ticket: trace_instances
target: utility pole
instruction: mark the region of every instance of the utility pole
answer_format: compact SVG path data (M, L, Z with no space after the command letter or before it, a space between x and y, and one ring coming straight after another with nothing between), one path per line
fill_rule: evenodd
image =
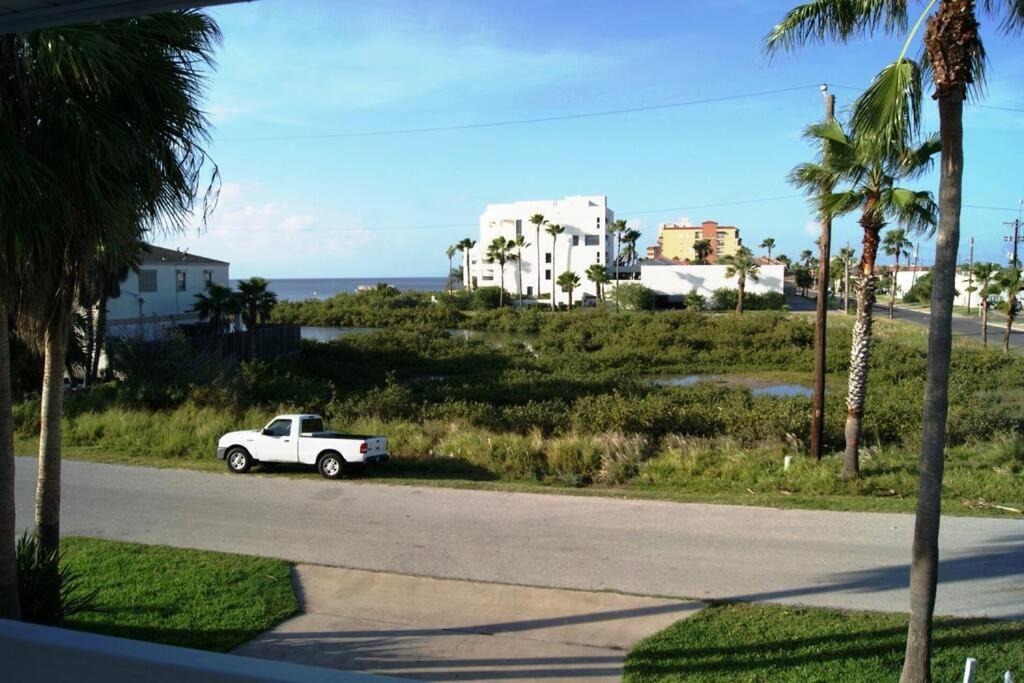
M967 297L966 301L967 307L967 315L970 315L971 309L971 290L973 286L973 260L974 238L972 235L969 240L968 280L966 289L967 293Z
M914 266L912 277L912 289L916 284L916 282L919 265L919 256L920 242L914 244L915 249Z
M819 242L819 261L815 329L815 372L812 403L812 421L810 439L810 451L813 458L820 461L822 457L825 387L825 359L830 249L832 222L831 216L821 216L821 236ZM825 101L825 123L831 122L834 118L835 96L829 93L827 84L823 84L820 89ZM831 185L821 187L821 194L832 193ZM823 154L826 164L828 156L828 142L824 147Z
M1004 236L1003 241L1011 243L1011 265L1014 269L1019 268L1018 247L1022 240L1020 233L1020 229L1022 225L1021 214L1021 210L1024 209L1024 198L1019 202L1019 212L1018 219L1010 222L1005 222L1004 225L1013 227L1013 235L1011 239L1009 236Z
M844 268L845 272L844 277L844 314L849 315L849 307L850 261L851 260L849 256L850 250L849 242L847 242L844 254Z

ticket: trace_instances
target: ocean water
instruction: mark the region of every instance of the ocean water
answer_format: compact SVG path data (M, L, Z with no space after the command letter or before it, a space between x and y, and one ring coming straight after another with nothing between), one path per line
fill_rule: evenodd
M373 286L381 282L385 282L402 291L424 291L439 292L444 290L446 285L446 277L379 277L377 278L337 278L269 279L269 289L277 294L279 300L288 301L298 301L313 298L328 298L338 293L356 291L359 286ZM237 280L231 280L232 287L237 287Z

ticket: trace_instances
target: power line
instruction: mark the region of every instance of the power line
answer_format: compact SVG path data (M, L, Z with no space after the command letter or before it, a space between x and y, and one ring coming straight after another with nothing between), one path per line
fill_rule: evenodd
M968 104L973 107L1005 111L1013 112L1024 113L1024 108L1018 108L969 102ZM830 84L828 86L842 89L860 92L862 92L866 89L852 86Z
M819 87L815 84L692 100L637 107L520 119L457 125L413 128L301 135L267 136L235 138L223 138L218 142L250 142L331 139L416 134L423 133L512 126L619 115L630 113L651 111L730 101L778 94Z
M692 210L706 208L710 208L741 205L785 200L799 198L804 198L804 195L797 194L789 195L737 201L715 203L658 209L649 209L634 211L623 211L622 214L629 216Z

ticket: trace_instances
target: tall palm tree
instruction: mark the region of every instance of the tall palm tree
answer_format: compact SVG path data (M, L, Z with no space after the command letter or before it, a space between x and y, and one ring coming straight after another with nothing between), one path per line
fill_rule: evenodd
M46 201L36 205L36 227L47 235L44 245L18 256L37 266L32 289L24 289L26 328L43 348L44 374L40 405L40 428L35 527L42 553L59 550L61 430L64 363L74 310L75 294L87 273L89 259L102 249L112 253L132 249L145 229L183 229L190 217L205 169L206 156L201 146L207 135L207 119L198 107L213 49L221 36L215 24L200 12L180 12L4 36L0 53L3 88L15 101L4 106L0 148L27 156L46 169L52 180Z
M557 237L564 232L564 228L559 224L549 223L544 230L552 237L551 269L551 273L555 272L556 249L557 245ZM552 278L551 295L551 307L553 311L557 308L556 301L556 292L555 288L556 282L555 278Z
M792 265L792 261L789 257L784 254L781 254L776 257L776 261L783 264L786 271L790 270Z
M619 282L621 251L621 241L623 233L628 229L627 220L623 219L617 219L608 225L607 229L615 241L614 250L615 275L614 277L616 288ZM618 309L618 299L616 299L616 305Z
M476 241L469 238L464 238L456 245L463 251L463 264L466 280L466 292L473 292L472 281L472 275L470 267L471 263L470 258L470 251L476 246Z
M844 291L843 300L844 314L849 314L850 271L850 265L855 256L855 250L851 247L845 246L839 249L838 256L842 260L843 282L843 287Z
M251 359L256 356L256 328L265 324L269 321L270 313L277 302L276 294L268 289L269 283L265 278L255 276L238 282L237 302L241 310L243 322L246 326L247 357ZM227 305L226 301L222 306L222 311Z
M914 131L920 120L921 70L917 63L905 57L922 25L927 24L923 42L938 108L942 153L939 189L939 219L929 327L929 348L920 463L920 482L911 571L911 615L904 666L901 675L902 683L930 681L931 633L938 568L938 543L952 332L951 328L957 251L959 246L963 167L963 104L973 88L984 81L985 53L979 33L974 0L931 0L916 19L895 62L884 69L861 98L865 104L856 126L881 134L882 139L897 140L899 131ZM904 35L910 20L907 2L813 0L791 10L766 38L766 48L771 52L829 39L845 42L876 31ZM1009 34L1019 34L1024 27L1024 0L984 0L981 7L994 18L992 25Z
M695 263L698 265L706 265L712 252L711 243L709 239L696 239L693 245L693 249L695 258Z
M723 257L720 262L727 266L725 274L727 278L737 277L738 293L736 314L743 315L743 308L746 282L748 278L754 282L759 281L759 266L749 249L741 247L735 254Z
M448 261L448 266L446 282L446 293L450 295L452 292L452 269L453 259L459 248L455 245L449 245L445 251Z
M568 305L570 309L573 307L573 296L574 290L580 286L581 281L578 275L572 271L567 270L558 276L557 283L562 290L568 294Z
M641 236L641 232L635 229L627 228L622 234L622 241L626 243L629 255L630 255L630 265L636 265L638 258L638 254L636 245Z
M506 263L517 258L514 252L516 249L516 245L514 241L498 236L488 245L485 260L492 264L497 263L499 266L500 289L499 294L499 307L504 307L504 275Z
M811 262L814 258L813 251L806 249L801 252L799 259L804 266L810 267Z
M767 257L770 261L771 257L771 252L775 245L775 242L774 238L766 238L759 244L760 248L767 250Z
M109 299L119 297L121 293L121 285L131 272L138 272L142 264L142 255L146 245L140 241L132 247L112 253L102 252L95 257L96 265L90 272L95 278L91 289L97 298L95 329L92 335L93 342L86 375L86 383L97 380L100 359L105 350Z
M935 205L929 192L906 189L896 185L897 181L919 177L929 168L933 154L938 150L938 140L930 137L918 147L904 152L896 152L868 134L858 137L847 133L837 120L808 126L807 137L828 142L828 159L796 166L789 180L813 196L821 215L838 216L860 210L863 239L857 297L857 315L853 331L847 398L846 447L843 470L843 477L855 477L859 470L859 454L864 403L866 394L875 296L875 268L881 230L891 219L916 231L927 230L935 225ZM824 195L818 193L825 183L835 186L840 183L850 184L848 189Z
M1003 339L1003 351L1008 354L1010 350L1010 338L1014 320L1021 307L1019 297L1024 286L1021 268L1010 266L1000 271L997 280L997 284L1001 293L1007 297L1006 326Z
M982 335L983 345L987 347L988 318L989 306L989 297L998 291L999 287L996 281L1000 270L999 266L993 263L985 262L976 262L972 271L973 279L979 295L979 306L981 313Z
M610 279L608 275L607 268L603 265L599 263L594 263L586 270L585 274L588 279L596 285L598 300L604 302L604 285L608 283Z
M542 268L541 253L541 241L540 236L541 228L547 224L547 222L543 214L538 213L531 216L529 222L533 224L535 228L536 259L535 263L537 286L535 291L538 298L540 296L542 284L541 277Z
M899 270L900 258L901 254L909 254L909 249L913 246L907 237L906 230L901 228L897 228L887 231L883 239L883 244L886 254L894 256L895 262L890 283L888 317L892 320L897 281L897 274Z
M525 237L521 234L517 234L514 243L516 253L515 258L517 266L517 284L518 306L522 308L522 257L522 249L529 247L531 245L525 241Z

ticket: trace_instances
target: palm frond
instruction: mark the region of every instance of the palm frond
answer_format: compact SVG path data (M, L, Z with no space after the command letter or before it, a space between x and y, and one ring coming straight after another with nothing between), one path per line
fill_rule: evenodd
M982 5L985 12L992 15L998 15L1005 13L1002 18L999 28L1009 35L1016 35L1024 31L1024 0L984 0Z
M870 140L888 155L905 150L916 136L920 127L922 98L921 70L917 62L909 59L903 59L885 67L875 78L854 104L851 124L856 137L866 140Z
M860 191L852 189L841 192L832 193L820 196L815 200L814 205L820 216L838 217L853 212L863 205L865 201L865 195Z
M941 143L938 134L931 134L916 147L906 151L899 160L899 168L894 170L904 179L916 179L931 170L936 154L941 151Z
M822 43L831 38L844 42L853 38L873 33L879 29L891 35L905 31L907 26L907 0L812 0L789 11L780 23L775 26L764 39L764 49L770 56L782 51L791 51L809 43Z
M916 191L904 188L895 187L883 192L880 203L882 213L895 218L898 223L914 233L930 235L934 233L937 223L938 208L930 191Z

